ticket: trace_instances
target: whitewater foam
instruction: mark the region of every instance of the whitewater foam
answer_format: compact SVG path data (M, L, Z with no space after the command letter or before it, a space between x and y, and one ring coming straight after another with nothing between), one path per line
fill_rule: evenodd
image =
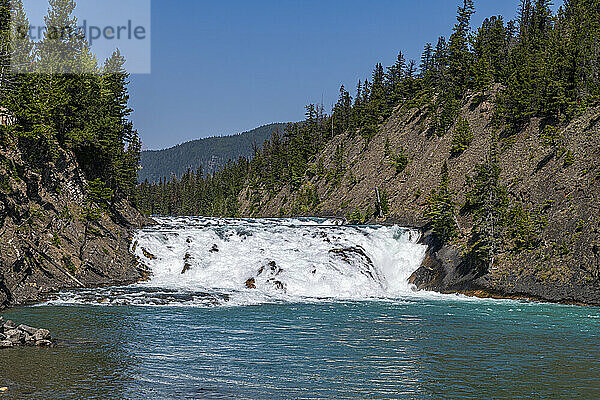
M180 217L176 218L156 218L158 225L137 232L134 237L131 250L152 272L150 281L128 287L73 292L52 300L53 304L113 304L207 306L222 305L241 305L280 302L382 299L396 299L416 295L407 279L419 268L428 247L418 243L421 235L418 231L395 226L343 226L335 219L225 219Z

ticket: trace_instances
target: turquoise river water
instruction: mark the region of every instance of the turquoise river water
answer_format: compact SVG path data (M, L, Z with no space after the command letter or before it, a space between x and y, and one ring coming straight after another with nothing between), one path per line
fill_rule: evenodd
M467 298L414 292L406 280L424 254L416 233L398 228L370 227L342 227L325 220L239 221L164 219L159 227L139 232L133 250L151 252L157 259L147 261L154 274L151 281L130 287L64 292L51 297L45 304L8 310L3 318L50 329L59 344L51 349L25 348L0 351L0 386L8 389L0 394L0 399L494 399L600 399L600 308ZM256 288L247 288L245 282L253 277Z

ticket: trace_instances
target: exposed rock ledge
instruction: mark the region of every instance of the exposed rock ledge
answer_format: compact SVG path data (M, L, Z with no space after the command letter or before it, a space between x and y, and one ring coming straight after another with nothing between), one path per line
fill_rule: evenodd
M147 271L130 252L130 243L134 229L153 223L124 201L115 202L100 218L87 226L82 217L83 213L85 179L73 155L69 152L60 150L55 162L33 168L17 150L0 150L0 309L7 307L42 301L45 294L68 288L108 286L134 283L147 277Z
M550 278L546 279L540 276L532 276L523 269L517 268L508 260L489 271L479 271L468 264L458 249L452 246L440 246L435 243L430 232L426 232L421 241L429 246L426 257L421 266L410 278L410 282L416 285L419 290L429 290L447 294L454 293L483 298L513 299L539 301L566 304L589 305L600 306L600 290L597 281L586 279L585 275L572 275L572 281L559 281Z

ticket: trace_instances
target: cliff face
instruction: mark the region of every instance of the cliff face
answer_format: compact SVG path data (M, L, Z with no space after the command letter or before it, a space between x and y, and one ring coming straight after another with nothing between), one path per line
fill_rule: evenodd
M83 216L85 181L72 154L60 149L56 162L36 170L23 160L23 155L15 150L0 150L0 308L40 300L45 293L65 288L92 286L128 284L144 278L145 272L129 252L131 230L150 222L124 202L116 204L110 214L104 213L98 221L88 224L87 231Z
M303 189L296 191L285 188L275 196L260 195L248 189L239 196L243 215L264 216L279 216L295 214L344 216L351 211L373 209L377 203L376 189L386 194L389 202L388 218L369 221L397 223L409 226L424 227L426 223L423 213L427 196L440 182L440 172L444 163L448 162L450 183L457 205L457 219L461 235L452 245L439 249L432 243L427 260L412 279L418 287L446 292L461 292L509 297L519 296L564 302L600 303L600 109L589 110L561 129L562 151L558 153L540 143L540 120L533 119L517 134L503 141L500 155L501 181L507 188L510 199L529 210L536 210L537 216L546 221L539 235L540 241L533 249L516 251L508 246L500 254L494 267L484 273L469 268L463 257L473 224L471 214L459 211L468 189L467 178L473 175L475 166L484 162L491 143L491 122L493 111L493 93L482 101L473 95L465 99L460 115L469 121L475 137L468 149L458 157L451 157L452 130L442 138L428 133L432 117L425 107L409 109L398 108L368 145L360 136L349 133L335 137L320 154L314 165L321 161L325 171L342 170L343 177L338 185L316 168L305 179ZM398 152L401 147L408 156L409 164L400 174L390 162L390 153ZM306 198L317 191L320 205L315 209Z

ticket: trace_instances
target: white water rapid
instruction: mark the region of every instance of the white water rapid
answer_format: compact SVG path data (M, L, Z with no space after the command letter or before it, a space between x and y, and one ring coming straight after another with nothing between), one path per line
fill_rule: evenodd
M398 297L413 291L407 280L421 263L426 251L426 246L418 244L419 235L417 231L396 227L363 227L341 226L334 220L296 219L272 220L244 220L193 218L158 218L159 225L138 232L133 240L135 253L152 271L152 279L144 285L180 291L237 292L250 299L263 297L290 300L300 298L360 299L378 297Z
M427 247L418 243L420 236L418 231L399 227L365 226L342 226L338 220L312 219L228 219L172 217L168 218L155 218L157 225L138 231L133 238L131 249L151 273L149 281L126 287L62 292L48 303L55 304L157 305L201 306L246 305L279 302L300 302L341 300L396 299L415 295L413 288L408 282L409 277L418 269L425 255Z

